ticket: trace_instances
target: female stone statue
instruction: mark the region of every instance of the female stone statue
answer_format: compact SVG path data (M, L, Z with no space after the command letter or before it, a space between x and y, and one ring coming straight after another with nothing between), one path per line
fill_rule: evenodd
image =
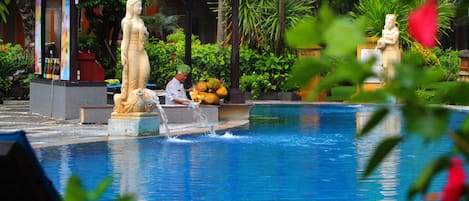
M385 18L385 25L382 31L382 37L378 40L376 48L380 50L383 68L384 83L388 82L391 79L395 76L394 63L400 62L401 56L399 45L399 29L395 26L396 20L396 15L392 14L387 14Z
M139 112L150 112L148 107L147 109L144 107L152 102L151 98L145 91L150 71L150 66L148 56L145 49L145 44L148 37L148 32L140 16L142 9L142 0L128 0L126 4L126 14L121 23L123 34L123 38L121 44L121 62L123 66L121 94L115 94L114 99L115 106L113 111L118 113Z

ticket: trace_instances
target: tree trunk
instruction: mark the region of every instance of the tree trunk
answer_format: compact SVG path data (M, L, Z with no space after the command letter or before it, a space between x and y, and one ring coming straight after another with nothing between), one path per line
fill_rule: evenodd
M33 57L34 55L34 41L35 31L34 27L35 23L34 12L33 7L34 9L34 4L33 0L23 0L25 1L21 1L18 5L22 20L24 31L24 51L27 56L29 56Z
M278 57L281 55L281 51L283 47L283 37L285 29L285 1L283 0L279 0L279 30L277 41L276 40L275 53L276 57Z
M225 16L223 2L225 0L218 0L217 25L217 37L216 41L225 43L226 41L226 33L225 31L226 27L225 20Z

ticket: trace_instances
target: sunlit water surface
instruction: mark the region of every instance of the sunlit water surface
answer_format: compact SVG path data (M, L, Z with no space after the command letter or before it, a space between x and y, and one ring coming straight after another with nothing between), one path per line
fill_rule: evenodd
M109 200L121 194L130 192L136 194L139 200L329 200L405 200L407 189L425 165L434 157L449 150L451 145L448 139L424 145L419 138L411 137L401 144L371 176L365 179L360 177L366 162L377 143L385 136L402 135L403 122L397 110L368 136L362 139L356 139L355 134L372 112L373 107L358 105L257 105L251 109L251 120L249 125L227 131L219 131L215 133L179 137L175 139L159 138L148 138L79 144L35 149L40 161L49 177L60 192L64 193L67 180L73 173L78 174L88 189L95 188L107 175L114 178L112 185L105 194L103 200ZM446 173L442 173L432 183L429 192L439 192L445 183ZM462 112L454 112L450 126L454 128L461 123L466 114Z

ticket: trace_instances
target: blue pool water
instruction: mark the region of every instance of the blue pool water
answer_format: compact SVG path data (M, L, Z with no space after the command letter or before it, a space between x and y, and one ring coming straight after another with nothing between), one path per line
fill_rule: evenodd
M169 140L165 138L147 138L69 145L36 149L36 153L47 174L59 191L63 193L67 180L73 172L77 174L83 179L87 188L94 188L101 180L110 175L114 178L111 188L106 192L104 200L109 200L129 191L138 195L138 200L329 200L405 200L406 190L422 169L436 155L447 152L451 145L448 139L424 145L419 138L411 138L399 146L369 178L364 179L360 177L365 164L377 142L385 136L401 134L403 124L399 114L395 112L369 136L362 139L356 139L355 134L372 112L373 106L349 105L257 105L251 109L249 125L227 131L218 131L217 135L205 134L180 137L176 140ZM432 182L430 192L440 191L445 182L446 176L444 172ZM466 114L462 112L454 112L450 127L455 127L462 122Z

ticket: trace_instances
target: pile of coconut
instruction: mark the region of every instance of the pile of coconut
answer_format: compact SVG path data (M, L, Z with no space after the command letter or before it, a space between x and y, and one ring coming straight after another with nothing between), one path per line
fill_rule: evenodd
M197 102L201 102L205 104L219 104L221 99L227 96L228 95L228 91L227 89L219 79L215 78L211 78L207 81L200 81L196 84L195 89L193 88L190 93L192 100Z

